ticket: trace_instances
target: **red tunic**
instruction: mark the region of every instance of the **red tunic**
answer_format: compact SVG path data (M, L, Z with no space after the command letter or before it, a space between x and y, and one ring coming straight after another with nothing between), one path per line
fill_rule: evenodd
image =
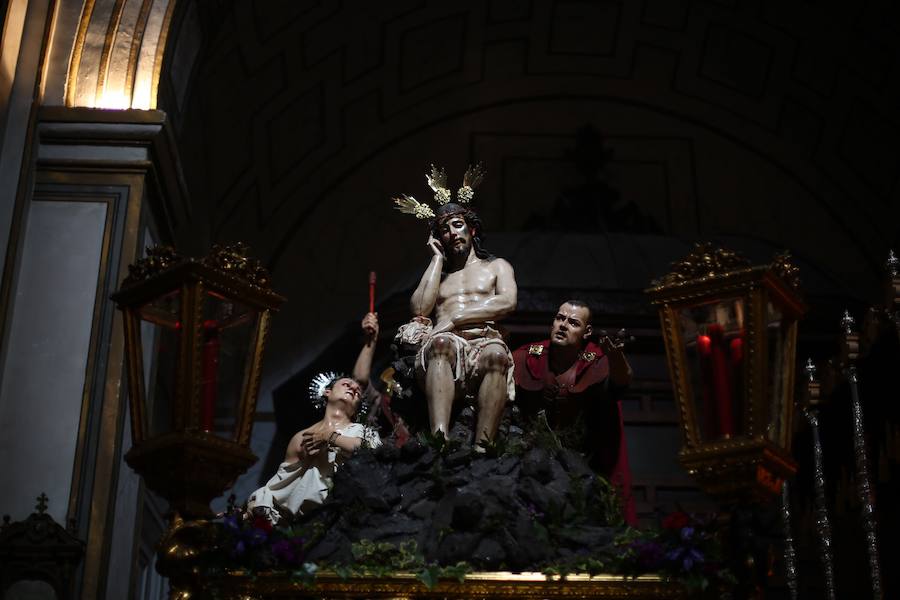
M516 402L527 415L532 416L543 409L552 428L570 427L582 423L583 434L575 449L584 452L594 470L605 477L620 490L623 501L623 515L627 524L636 525L637 521L634 500L631 493L631 475L628 462L620 402L610 388L608 359L597 344L589 342L570 369L558 376L549 369L550 340L524 345L514 352L514 376L517 389Z

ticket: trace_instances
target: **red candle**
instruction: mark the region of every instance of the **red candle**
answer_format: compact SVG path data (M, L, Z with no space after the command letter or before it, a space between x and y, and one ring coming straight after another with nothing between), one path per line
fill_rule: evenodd
M724 328L717 324L711 324L708 329L710 335L712 350L713 387L715 398L715 404L714 408L717 416L718 434L730 436L734 434L734 426L732 410L732 401L730 367L725 347Z
M700 334L697 338L697 348L700 355L704 357L708 357L711 351L711 341L709 336Z
M376 271L370 271L369 278L369 313L374 313L375 288L376 280Z
M706 429L713 436L717 430L717 425L712 407L714 400L713 368L711 363L712 345L710 336L701 334L697 336L697 348L700 370L700 381L703 411L705 415Z
M204 343L202 348L201 365L201 428L205 431L210 432L214 431L214 423L217 394L217 376L220 348L219 333L216 320L206 320L203 324Z
M739 367L743 359L743 341L741 337L737 337L731 340L730 345L731 358L732 364L735 368Z

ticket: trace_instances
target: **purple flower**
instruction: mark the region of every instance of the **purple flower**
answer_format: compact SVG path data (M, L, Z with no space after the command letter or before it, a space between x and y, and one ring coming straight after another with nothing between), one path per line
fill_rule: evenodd
M268 536L267 531L260 529L254 527L249 531L248 540L251 546L257 546L263 543L267 540Z
M666 553L666 559L670 562L680 566L686 572L691 570L695 564L702 565L705 559L702 553L698 549L687 547L689 548L677 548Z
M683 556L682 564L685 571L690 571L694 564L700 565L704 562L704 557L702 553L695 549L688 549Z
M635 553L638 565L644 570L657 570L663 561L664 555L663 549L661 545L653 541L636 541L631 546Z
M239 524L238 519L236 515L232 514L224 519L224 524L227 529L233 531L238 531L240 527Z
M681 529L680 535L681 539L685 541L689 541L693 537L694 531L695 531L693 527L685 527Z
M287 564L293 564L298 560L290 541L286 540L281 540L272 544L272 553L280 562Z
M545 516L544 513L539 511L535 505L528 503L526 507L530 517L533 520L540 520Z

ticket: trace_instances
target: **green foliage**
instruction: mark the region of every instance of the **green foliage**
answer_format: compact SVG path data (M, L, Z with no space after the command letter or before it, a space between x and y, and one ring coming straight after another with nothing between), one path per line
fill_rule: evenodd
M417 434L417 438L420 443L425 446L432 449L437 455L445 456L457 450L461 447L460 441L448 439L440 432L433 433L426 430L422 430Z
M430 589L434 587L440 579L453 578L462 582L466 574L472 571L471 565L465 562L460 562L450 566L442 566L432 562L426 562L419 551L415 540L407 540L398 545L385 542L376 543L370 540L362 540L352 545L354 563L350 565L328 565L342 580L354 576L365 576L384 577L400 572L411 572L416 574L416 578Z
M543 411L542 411L532 420L525 430L529 432L525 444L526 447L535 447L545 449L554 454L560 451L563 446L559 438L550 426Z
M482 450L484 456L491 458L497 458L506 454L508 446L507 442L508 438L504 436L497 435L494 439L484 439L478 442L477 446Z
M438 581L438 573L441 568L436 565L432 565L423 569L416 575L417 579L423 583L428 589L433 589L436 585Z
M609 565L601 558L589 556L585 557L579 557L570 561L557 563L546 567L542 570L543 574L549 576L560 576L564 577L569 574L578 573L586 573L593 576L599 574L609 572Z
M621 499L614 486L605 478L598 475L592 479L593 496L601 500L586 507L586 511L590 517L606 523L611 526L620 526L624 525L624 519L622 510Z
M376 543L369 540L363 540L353 544L351 550L355 561L353 567L355 574L383 576L399 571L412 571L424 564L424 557L419 553L415 540L409 540L402 542L399 546L385 542Z

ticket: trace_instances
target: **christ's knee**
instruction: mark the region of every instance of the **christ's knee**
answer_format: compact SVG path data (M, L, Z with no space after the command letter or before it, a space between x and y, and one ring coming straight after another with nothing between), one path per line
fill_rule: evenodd
M455 345L453 340L450 336L438 335L432 339L427 352L429 360L439 359L452 360L455 358Z
M498 373L505 373L509 367L509 361L507 353L503 348L495 345L490 345L483 349L479 357L479 364L481 372L486 374L491 372Z

